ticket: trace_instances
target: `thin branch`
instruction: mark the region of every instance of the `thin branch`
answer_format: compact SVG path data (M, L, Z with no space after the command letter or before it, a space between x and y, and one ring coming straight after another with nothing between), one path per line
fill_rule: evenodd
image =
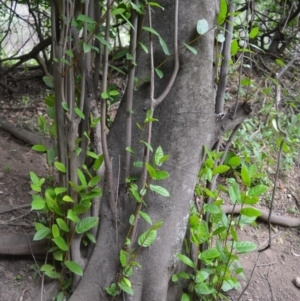
M179 63L178 44L178 18L179 4L179 0L176 0L175 4L175 8L174 27L174 52L175 62L173 72L169 81L165 89L162 93L158 98L153 100L154 106L156 106L160 104L165 98L171 89L175 81L179 68Z
M216 99L215 113L218 114L224 112L225 94L225 92L227 84L229 65L231 57L231 45L233 34L234 9L234 5L230 2L228 8L228 16L226 22L226 36L223 50L222 54L223 58L220 73L217 94Z
M107 108L106 99L101 98L101 135L103 152L106 169L107 177L107 183L108 187L109 199L110 208L112 212L114 224L118 223L117 222L117 210L115 200L113 180L113 176L112 165L109 155L107 143L106 112ZM105 44L104 51L103 77L102 84L102 92L106 94L107 88L108 66L108 57L109 51L107 46ZM111 8L111 0L107 0L107 4L106 21L105 40L109 42L110 36L110 30Z

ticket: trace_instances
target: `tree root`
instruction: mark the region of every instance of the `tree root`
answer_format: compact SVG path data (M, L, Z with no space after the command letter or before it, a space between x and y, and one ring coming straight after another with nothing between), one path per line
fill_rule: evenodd
M47 240L33 241L34 234L21 235L15 234L0 234L0 242L1 240L0 249L0 255L10 255L29 256L33 254L36 255L46 255ZM270 223L285 227L300 227L300 217L298 218L283 216L272 214L270 218ZM227 214L238 214L241 209L240 205L235 206L231 205L223 205L222 207L223 211ZM268 220L269 210L265 209L260 209L262 215L258 219L262 221L267 222Z
M8 132L17 138L30 145L40 144L44 145L48 148L53 147L54 143L51 139L38 134L36 134L22 128L20 128L14 127L14 125L4 120L0 120L0 129L2 129Z
M300 217L296 218L292 217L282 216L272 213L270 219L270 223L285 227L299 227L300 225ZM232 205L224 205L223 204L222 209L226 214L237 214L241 211L241 206L239 205L234 206ZM266 222L268 222L269 210L267 209L263 209L259 208L260 212L261 210L262 215L257 218L260 220Z

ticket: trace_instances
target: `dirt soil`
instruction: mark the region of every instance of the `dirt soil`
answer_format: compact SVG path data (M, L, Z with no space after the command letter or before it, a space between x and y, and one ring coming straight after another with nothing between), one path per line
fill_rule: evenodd
M292 281L295 277L300 277L300 242L299 229L283 228L274 225L272 229L272 247L261 254L248 288L239 300L248 301L260 300L265 301L295 301L300 300L300 289L296 288ZM31 146L25 144L8 133L0 130L0 209L8 206L13 207L30 204L31 200L29 171L33 171L40 177L47 177L48 171L43 156L31 150ZM36 272L35 264L42 265L43 261L29 257L0 256L0 301L32 300L33 296L41 291L42 279ZM14 122L21 121L20 125L29 125L36 129L36 115L45 114L42 98L36 99L41 89L39 84L25 95L21 94L11 96L0 90L0 115ZM294 172L282 177L276 196L275 213L286 215L300 216L294 200L288 191L292 190L296 196L300 197L299 182L299 169ZM18 233L25 234L34 231L34 222L37 218L36 213L31 212L29 207L2 214L0 212L0 233ZM265 224L259 222L257 227L246 227L239 232L239 239L256 242L258 246L265 246L268 236L268 230ZM241 280L242 288L237 291L228 292L231 300L237 301L251 274L259 253L254 252L240 258L245 269L246 280ZM5 108L19 106L23 107L27 100L34 101L34 109L6 110Z

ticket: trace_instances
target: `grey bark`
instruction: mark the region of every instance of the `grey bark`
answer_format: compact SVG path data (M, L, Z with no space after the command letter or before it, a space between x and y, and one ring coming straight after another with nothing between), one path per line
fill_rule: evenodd
M198 50L198 54L194 55L185 49L180 52L180 69L174 86L165 100L157 107L154 115L159 121L154 126L152 145L155 150L160 144L165 153L171 155L164 168L170 173L170 177L157 185L163 185L170 192L171 198L161 197L149 191L146 198L147 207L143 209L149 214L154 222L163 220L164 224L158 231L157 239L151 247L142 250L137 260L141 264L142 268L136 268L133 275L130 279L135 293L133 297L121 295L114 300L145 300L149 301L166 300L180 300L180 292L178 287L170 285L170 279L179 264L175 254L181 251L182 243L186 233L190 205L202 158L202 149L203 145L210 147L214 141L214 108L212 74L213 48L213 42L214 34L213 29L195 42L192 46ZM115 281L119 269L119 252L124 240L128 227L129 216L134 212L135 202L125 193L120 193L118 203L119 222L118 233L118 245L116 245L116 236L109 204L107 199L103 198L101 207L100 220L100 227L95 248L83 278L69 301L90 300L112 300L106 293L105 288ZM214 27L217 4L213 1L209 2L202 0L192 0L188 2L180 1L179 8L179 47L197 37L196 24L199 19L207 19L210 28ZM126 145L124 144L125 103L122 103L109 135L110 154L112 158L116 185L116 177L120 168L122 180L122 167L118 167L119 157L123 158ZM167 43L172 54L173 32L174 0L165 0L159 2L166 10L155 9L153 16L153 26ZM145 110L148 106L149 92L149 83L144 83L134 95L133 126L138 121L141 125L145 117ZM140 80L149 73L149 59L143 51L139 50L137 54L137 75ZM164 79L156 79L156 95L162 92L172 72L172 58L162 68ZM142 158L142 144L137 144L142 133L134 126L132 148L138 152L137 160ZM156 65L163 60L164 55L156 39L155 58ZM139 220L138 235L147 229L146 222ZM140 170L131 170L137 176ZM142 40L148 36L145 32ZM121 180L120 187L125 186Z

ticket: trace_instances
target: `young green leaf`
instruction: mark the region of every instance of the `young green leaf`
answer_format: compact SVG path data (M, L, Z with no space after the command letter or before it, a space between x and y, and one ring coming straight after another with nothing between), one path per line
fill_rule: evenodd
M68 226L65 221L61 218L57 218L56 221L56 222L61 230L66 231L64 232L69 232L70 230Z
M85 117L82 111L81 111L77 106L74 110L77 115L82 119L83 119L84 121Z
M210 260L216 258L220 256L220 252L216 249L218 248L211 248L207 250L206 250L199 255L199 259L204 260Z
M97 176L93 177L89 182L88 185L89 187L93 187L97 185L99 182L101 178L98 174Z
M54 270L54 266L49 264L45 264L41 266L40 270L44 272L50 271Z
M176 255L183 263L193 268L196 268L196 264L188 257L184 255L179 253L179 254Z
M155 67L155 71L158 76L160 79L163 78L163 73L160 69L156 68Z
M258 185L252 188L248 191L248 196L259 196L264 193L268 190L268 187L264 185L260 185L262 184Z
M152 190L152 191L157 193L163 196L168 197L170 196L169 192L164 188L158 185L156 185L150 184L150 190Z
M224 22L226 18L227 14L227 1L225 0L221 0L220 3L220 9L219 13L217 17L217 21L218 25L222 25Z
M77 174L80 180L80 181L84 188L87 188L87 182L85 176L81 170L79 169L77 169Z
M50 234L51 230L49 228L45 227L41 229L36 232L33 238L34 241L41 240Z
M42 145L35 145L31 148L34 150L40 152L46 152L47 150L46 146Z
M159 166L161 165L161 161L160 161L163 157L164 155L163 150L161 146L160 146L156 149L155 153L154 158L155 165Z
M248 253L253 251L257 249L257 245L255 243L246 241L242 241L234 243L234 249L240 253Z
M143 247L149 247L154 241L156 237L157 231L155 230L149 230L143 233L142 233L138 239L138 244L142 246Z
M57 162L54 163L57 170L63 173L66 173L66 168L64 164L60 162L55 161Z
M213 169L213 173L214 175L223 173L229 170L230 168L229 166L225 165L221 165L217 166L217 167Z
M58 195L67 191L67 188L65 187L58 187L54 188L54 191L56 195Z
M52 271L48 271L44 273L46 274L45 275L52 279L58 279L60 278L60 274L58 272Z
M152 225L152 221L149 215L146 213L142 211L139 212L139 213L142 218L151 225Z
M252 217L258 217L262 215L261 211L255 208L251 207L247 207L243 208L240 212L240 214L247 215L245 216Z
M60 232L58 226L55 224L53 224L52 227L52 235L55 239L55 237L59 237L60 236Z
M120 257L119 255L120 262L123 268L124 267L125 267L127 263L127 252L121 249L120 252Z
M259 27L253 27L250 32L249 36L252 40L253 39L259 34Z
M85 234L92 243L96 243L96 240L92 233L88 232L85 233Z
M88 231L92 228L98 225L99 218L95 217L86 217L78 222L75 229L78 234L81 234Z
M245 185L245 186L250 187L251 185L251 178L247 168L244 165L241 170L241 174L242 180Z
M77 263L73 261L69 261L71 260L67 261L66 260L65 264L69 270L75 274L80 275L78 276L83 276L83 270L81 266Z
M95 21L89 17L85 15L81 14L79 14L76 20L79 21L85 22L89 23L94 24L97 22Z
M133 295L134 294L132 288L127 286L128 285L124 284L124 281L120 282L118 284L121 290L122 290L126 293L130 295Z
M38 195L33 195L33 200L31 204L31 210L41 210L45 208L45 200L41 197Z
M184 43L185 47L195 55L197 54L197 50L193 47L189 46L188 44Z
M71 209L68 210L67 218L74 222L79 222L80 220L75 212Z
M68 246L63 237L59 236L60 237L56 237L51 240L58 246L56 247L60 247L58 248L63 251L67 251L68 250Z

